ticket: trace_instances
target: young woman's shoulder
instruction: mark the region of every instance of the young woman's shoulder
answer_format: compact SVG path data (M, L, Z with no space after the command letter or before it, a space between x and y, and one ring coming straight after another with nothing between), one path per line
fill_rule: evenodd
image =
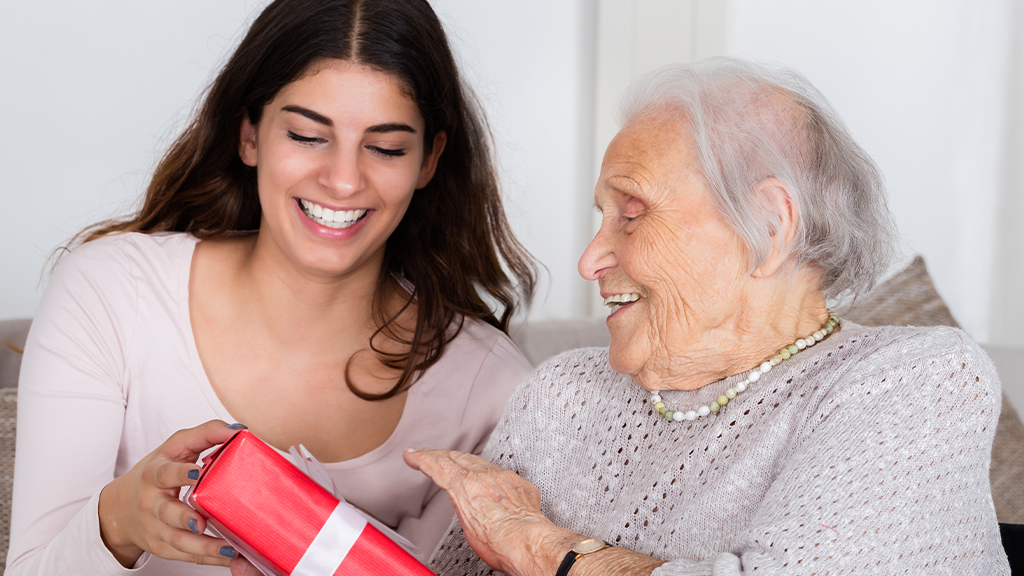
M129 329L137 319L138 311L143 302L149 303L155 298L162 301L177 301L182 281L186 282L192 251L197 240L189 234L150 234L129 233L98 238L78 246L63 255L56 265L33 323L43 327L49 320L66 327L77 319L86 326L104 326L113 333Z
M451 410L464 410L466 417L486 422L488 431L497 422L508 398L516 388L532 371L532 366L506 334L483 321L466 318L458 335L448 343L439 361L426 370L419 380L414 384L414 389L419 388L418 395L423 401L442 402Z
M188 233L136 233L132 232L101 237L75 247L61 256L54 270L54 278L66 277L87 278L97 281L117 281L129 278L147 270L164 270L181 265L182 258L191 259L191 254L198 239Z

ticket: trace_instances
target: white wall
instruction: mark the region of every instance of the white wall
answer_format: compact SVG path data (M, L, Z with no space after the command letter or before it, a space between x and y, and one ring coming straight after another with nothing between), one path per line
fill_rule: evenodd
M586 284L576 273L576 262L589 240L592 197L591 123L593 102L592 77L595 10L591 0L517 0L513 2L482 2L478 0L431 0L433 5L445 24L462 70L484 104L496 139L506 210L518 237L546 268L531 314L532 318L563 318L587 315Z
M68 0L46 0L7 5L0 25L0 150L0 318L32 316L41 296L40 278L47 255L85 225L130 211L147 182L155 162L185 120L194 101L267 0L178 0L171 2L109 1L98 11L95 4ZM568 317L585 314L584 285L575 272L576 261L587 240L590 196L590 110L594 7L585 0L519 0L513 4L466 0L437 0L433 4L449 31L467 76L479 93L493 124L510 219L525 245L548 267L533 312L538 317Z
M84 226L130 210L156 161L194 100L260 1L254 0L179 0L168 2L107 1L101 11L96 3L69 0L7 3L0 21L0 207L0 318L32 316L41 295L40 281L47 255Z
M1012 23L1010 0L863 0L853 3L843 0L730 0L728 52L784 63L802 72L832 101L858 141L875 158L887 180L892 208L909 253L923 254L938 289L965 330L980 342L990 342L995 313L1015 315L1017 327L1024 318L1024 307L1018 294L1010 309L993 311L993 289L1011 269L1024 270L1024 257L995 269L994 263L998 237L998 208L1004 195L1021 193L1003 189L1004 129L1008 115ZM1020 330L1015 334L1000 334L1024 345ZM1020 255L1024 246L999 246Z

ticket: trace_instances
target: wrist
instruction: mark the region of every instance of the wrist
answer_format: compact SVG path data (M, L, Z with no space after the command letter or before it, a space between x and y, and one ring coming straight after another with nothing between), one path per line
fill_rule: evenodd
M512 576L554 576L565 554L579 541L586 537L572 531L557 526L541 516L538 522L533 522L527 530L523 525L519 525L519 545L514 548L516 554L512 557L506 557L502 563L502 571Z
M612 547L613 545L602 540L594 538L586 538L579 540L563 557L554 576L568 576L577 564L580 561L586 556Z
M99 525L100 537L104 545L121 565L127 568L132 567L145 551L129 540L122 534L124 523L116 513L117 507L115 503L117 489L115 485L116 479L102 489L99 496L97 513Z

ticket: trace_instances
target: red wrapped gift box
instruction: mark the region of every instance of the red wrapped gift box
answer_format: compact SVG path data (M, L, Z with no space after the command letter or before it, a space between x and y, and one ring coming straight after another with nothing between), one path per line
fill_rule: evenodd
M404 574L434 576L425 566L367 522L365 518L349 504L342 503L269 446L244 429L204 459L200 477L187 494L188 503L208 520L211 525L260 568L281 576L351 576Z

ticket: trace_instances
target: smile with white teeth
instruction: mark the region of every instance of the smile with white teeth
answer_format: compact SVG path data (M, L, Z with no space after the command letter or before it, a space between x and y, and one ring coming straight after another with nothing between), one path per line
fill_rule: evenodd
M615 294L607 297L603 300L604 305L615 310L622 306L629 304L638 300L642 297L636 293L623 293L621 294Z
M300 203L304 213L312 220L317 223L324 226L336 229L341 229L349 227L355 224L366 214L367 210L363 209L340 211L333 210L307 200L301 199Z

